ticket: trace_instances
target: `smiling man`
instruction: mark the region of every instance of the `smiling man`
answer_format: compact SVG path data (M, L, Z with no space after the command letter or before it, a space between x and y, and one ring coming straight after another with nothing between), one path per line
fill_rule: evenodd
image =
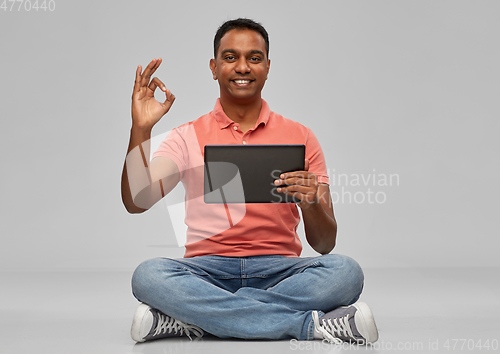
M131 337L138 342L176 336L201 337L206 332L221 338L276 339L294 338L300 340L326 339L331 342L354 341L358 343L376 342L378 334L371 310L364 302L357 302L362 290L364 277L360 266L350 257L330 253L335 246L337 227L331 200L324 156L318 141L311 130L272 111L260 96L270 69L268 33L260 24L248 19L226 21L217 31L214 41L214 58L210 60L210 70L220 89L220 96L212 112L172 130L149 162L144 156L149 156L151 129L169 110L175 98L160 79L151 77L161 63L161 59L151 61L144 71L138 66L132 101L132 126L127 157L122 176L122 199L127 210L132 213L143 213L170 191L181 180L186 189L186 223L188 227L185 257L181 259L157 258L140 263L132 279L133 293L140 302L132 323ZM279 192L297 197L299 203L248 203L241 219L227 228L219 226L227 223L227 209L207 205L199 198L203 175L198 167L203 164L202 154L204 146L211 144L302 144L306 146L305 170L282 174L275 182ZM302 246L296 231L300 220L300 208L308 242L320 255L308 258L300 257ZM158 102L153 96L158 86L166 94L165 102Z
M225 35L215 45L217 46L214 58L210 60L210 67L212 71L214 80L218 80L220 89L220 101L226 115L239 124L245 132L256 124L261 108L261 92L267 79L271 61L268 58L268 46L263 36L258 32L248 29L239 29Z

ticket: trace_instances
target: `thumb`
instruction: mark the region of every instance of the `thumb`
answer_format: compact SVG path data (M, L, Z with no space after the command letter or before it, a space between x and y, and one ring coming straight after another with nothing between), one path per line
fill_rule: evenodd
M166 89L165 93L166 97L165 101L162 104L165 110L165 112L169 112L168 111L172 105L175 100L176 97L175 96L169 89Z
M307 159L305 159L304 170L307 171L309 170L309 160Z

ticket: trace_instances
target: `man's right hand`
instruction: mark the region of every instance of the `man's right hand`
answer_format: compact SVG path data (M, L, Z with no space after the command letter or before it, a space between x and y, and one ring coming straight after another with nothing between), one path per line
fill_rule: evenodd
M180 175L176 163L165 157L154 158L150 163L151 132L153 127L169 110L176 97L165 87L162 81L155 77L151 80L151 76L161 64L161 59L153 59L142 73L142 66L137 66L135 83L132 98L132 126L127 154L122 174L121 187L123 204L130 213L141 213L148 209L173 189L180 179ZM165 102L158 102L153 95L158 86L166 95Z
M169 110L175 100L175 96L168 90L162 81L155 76L151 81L151 75L155 72L162 62L161 58L151 60L143 73L140 64L137 68L136 73L135 83L132 96L132 123L134 127L141 129L151 129ZM154 96L154 92L158 86L165 93L166 97L165 102L158 102Z

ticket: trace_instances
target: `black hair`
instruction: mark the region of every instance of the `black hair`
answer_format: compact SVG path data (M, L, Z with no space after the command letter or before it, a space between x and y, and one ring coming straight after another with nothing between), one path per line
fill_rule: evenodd
M217 56L217 52L219 48L222 37L229 31L235 29L241 30L246 29L255 31L262 35L265 41L266 49L266 54L269 58L269 37L267 32L261 24L254 21L250 19L244 18L237 18L239 19L231 20L227 21L220 26L217 31L214 38L214 58L218 57Z

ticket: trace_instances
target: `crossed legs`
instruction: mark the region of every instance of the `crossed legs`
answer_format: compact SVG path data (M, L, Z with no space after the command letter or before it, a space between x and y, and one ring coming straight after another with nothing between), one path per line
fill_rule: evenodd
M313 339L314 324L312 318L312 311L316 310L320 315L337 307L354 303L361 293L363 285L363 273L359 265L349 257L329 254L321 256L308 258L296 258L277 256L261 256L238 258L215 256L207 256L179 259L157 258L142 262L133 274L132 287L134 295L138 300L180 321L198 326L205 331L221 338L270 339L295 338L299 340Z

